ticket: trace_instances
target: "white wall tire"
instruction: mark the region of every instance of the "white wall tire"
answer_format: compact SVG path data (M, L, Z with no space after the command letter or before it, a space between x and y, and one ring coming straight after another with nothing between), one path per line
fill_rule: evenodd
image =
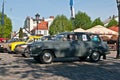
M98 62L99 61L101 56L99 52L95 51L93 51L90 56L90 60L93 62Z
M44 50L40 56L40 62L46 64L48 64L52 62L54 57L53 56L51 52L52 51L47 50L45 52Z

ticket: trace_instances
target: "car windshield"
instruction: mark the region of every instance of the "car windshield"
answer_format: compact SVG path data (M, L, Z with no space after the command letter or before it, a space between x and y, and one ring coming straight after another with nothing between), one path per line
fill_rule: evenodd
M62 40L64 36L65 35L57 35L54 40Z
M55 36L45 36L41 37L38 41L43 41L54 40Z

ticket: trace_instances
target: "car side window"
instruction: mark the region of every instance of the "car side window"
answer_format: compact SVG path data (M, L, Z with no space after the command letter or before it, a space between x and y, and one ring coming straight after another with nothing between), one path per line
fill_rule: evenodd
M84 34L82 36L82 41L90 41L90 39L88 35Z
M70 41L78 40L78 36L74 34L70 34L67 36L67 40Z
M100 40L100 38L96 35L92 35L91 37L92 41L99 42Z
M76 35L74 36L75 40L78 40L78 36Z
M74 36L71 34L70 33L67 37L67 40L70 41L74 40Z
M62 38L63 41L67 41L67 38L65 37Z

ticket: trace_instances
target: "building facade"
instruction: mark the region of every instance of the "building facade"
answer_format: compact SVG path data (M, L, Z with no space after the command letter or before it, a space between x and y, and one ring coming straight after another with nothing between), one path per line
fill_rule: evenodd
M112 15L114 16L111 16L107 19L103 21L105 27L106 26L109 24L110 20L114 19L115 20L118 22L118 16Z
M32 32L32 34L34 34L34 35L41 35L42 34L42 35L49 35L48 31L49 32L49 28L54 19L54 16L50 16L49 18L46 19L42 18L42 19L39 19L39 21L38 21L38 26L37 26L37 21L36 21L37 20L31 17L28 16L28 17L27 16L24 23L24 28L30 32ZM43 26L46 25L47 22L47 27ZM42 27L44 27L42 28ZM42 22L42 23L41 22ZM41 23L41 24L40 23ZM38 27L38 28L37 28ZM45 29L45 30L44 29Z
M41 35L45 36L49 35L48 31L49 33L48 29L49 30L48 26L48 22L46 21L42 21L39 23L38 24L35 28L34 27L32 31L31 29L31 33L34 35Z

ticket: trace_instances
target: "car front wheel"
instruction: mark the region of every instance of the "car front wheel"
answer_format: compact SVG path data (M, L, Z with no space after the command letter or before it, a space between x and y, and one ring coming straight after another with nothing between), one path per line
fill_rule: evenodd
M100 60L100 56L101 57L99 52L95 51L93 52L92 52L90 56L90 60L93 62L96 62Z
M22 55L24 57L30 57L30 54L28 49L27 48L24 50L24 54L23 52Z
M52 62L54 57L53 56L51 52L52 51L47 50L45 52L44 50L40 56L40 62L43 63L48 64Z

